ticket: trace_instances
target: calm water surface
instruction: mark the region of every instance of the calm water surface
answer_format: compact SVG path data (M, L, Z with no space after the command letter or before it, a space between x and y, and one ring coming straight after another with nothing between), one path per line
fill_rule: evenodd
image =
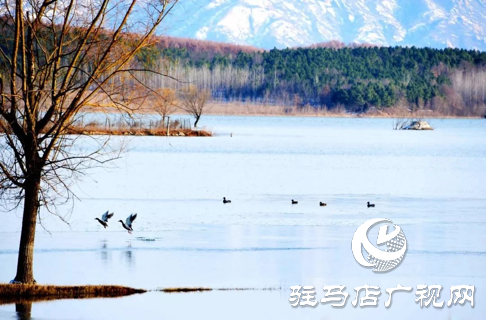
M181 294L164 294L157 292L117 299L67 300L32 304L32 319L138 319L146 318L175 319L203 318L222 319L352 319L357 318L482 319L486 310L486 134L485 120L431 120L436 130L428 132L393 131L391 119L289 118L267 117L204 117L201 123L216 134L214 138L139 137L128 139L128 151L111 168L91 170L75 188L78 198L74 205L61 207L59 212L69 217L69 225L46 213L41 213L43 227L38 227L35 256L35 275L38 282L54 284L117 284L156 290L163 287L198 286L216 288L250 288L258 290ZM357 264L351 252L351 240L357 227L372 218L387 218L401 226L407 237L408 249L405 259L397 269L385 274L377 274ZM2 213L0 231L0 283L14 278L21 221L19 212ZM444 286L439 301L448 302L452 285L476 285L475 305L423 309L414 301L416 286L421 284ZM317 300L324 298L323 285L345 285L350 296L344 309L333 308L328 304L310 308L292 308L288 301L292 285L316 286ZM355 288L366 284L382 288L377 308L354 308L351 303L355 298ZM414 287L412 293L395 293L391 309L383 306L389 295L384 290L398 285ZM131 212L138 212L133 235L124 232L117 220L126 218ZM109 209L116 213L106 231L93 219ZM0 319L16 319L15 305L0 305ZM230 206L222 203L223 195L232 200ZM366 201L376 202L376 208L366 208ZM90 150L91 143L87 141L81 147ZM328 202L328 207L319 207L319 201ZM113 145L125 138L111 138ZM298 199L299 205L291 205L290 199Z

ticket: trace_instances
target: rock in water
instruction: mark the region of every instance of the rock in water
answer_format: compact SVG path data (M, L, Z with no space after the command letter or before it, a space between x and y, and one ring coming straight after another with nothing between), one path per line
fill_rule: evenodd
M405 130L433 130L433 128L425 121L413 121L411 124L403 128Z

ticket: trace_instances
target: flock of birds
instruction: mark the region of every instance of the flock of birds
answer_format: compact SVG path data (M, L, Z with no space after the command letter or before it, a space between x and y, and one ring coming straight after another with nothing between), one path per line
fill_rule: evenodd
M132 225L137 216L137 213L132 213L125 221L119 220L119 221L122 225L123 228L127 230L130 235L133 231ZM107 211L103 214L101 219L97 218L94 218L106 229L108 226L108 220L114 216L114 212L110 213Z
M127 230L129 234L132 234L133 230L132 225L137 216L137 213L132 213L131 215L126 218L125 223L121 220L117 221L121 223L123 228ZM109 213L109 211L107 211L102 215L101 219L97 218L95 218L105 229L108 227L108 223L109 219L113 217L115 213ZM226 197L223 197L223 204L227 204L231 203L231 200L226 199ZM368 208L373 207L375 207L375 204L371 204L370 202L367 202L367 206ZM294 205L298 204L298 201L297 201L293 199L291 201L292 205ZM320 207L327 206L327 204L323 202L319 202Z
M226 197L223 197L223 203L226 204L231 203L231 200L227 200ZM373 207L375 207L375 204L371 204L370 202L367 202L367 206L368 208ZM322 207L327 206L327 203L321 202L319 202L319 205ZM292 198L291 202L293 205L298 204L298 201L297 201L293 199Z

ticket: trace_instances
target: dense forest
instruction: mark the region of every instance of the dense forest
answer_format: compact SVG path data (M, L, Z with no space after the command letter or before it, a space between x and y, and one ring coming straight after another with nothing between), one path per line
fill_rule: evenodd
M238 101L256 103L289 105L297 107L308 106L331 109L344 106L348 112L365 112L372 108L380 109L399 106L414 111L420 109L433 110L446 115L477 116L486 114L486 52L460 49L441 49L406 47L381 47L366 45L347 46L338 42L331 42L307 48L262 51L255 48L185 39L159 38L152 47L146 48L138 55L139 62L147 66L156 67L162 72L179 80L175 81L167 78L154 76L149 79L155 86L179 89L188 82L211 91L212 99L223 102Z

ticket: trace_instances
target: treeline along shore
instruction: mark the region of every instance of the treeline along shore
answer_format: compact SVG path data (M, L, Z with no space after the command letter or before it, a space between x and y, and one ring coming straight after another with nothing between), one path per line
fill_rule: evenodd
M190 84L210 92L212 105L227 105L276 106L285 107L283 113L299 113L301 108L310 108L331 113L365 113L378 110L386 112L387 108L396 108L413 113L424 111L440 116L481 117L486 114L486 52L452 48L442 49L407 47L381 47L369 45L346 45L335 41L304 48L275 49L266 51L255 48L195 40L160 37L151 46L143 49L137 57L139 62L146 67L155 68L170 78L154 74L145 74L145 80L153 86L179 92Z

